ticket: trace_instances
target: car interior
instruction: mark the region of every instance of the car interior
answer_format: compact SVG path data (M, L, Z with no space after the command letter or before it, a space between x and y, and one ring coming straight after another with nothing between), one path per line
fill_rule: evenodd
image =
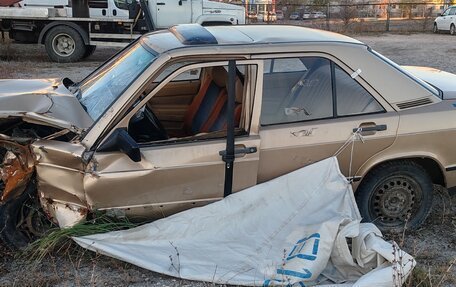
M220 138L226 136L227 116L226 112L228 96L228 76L227 67L219 66L201 68L199 71L190 71L190 77L177 77L169 82L149 100L145 106L141 109L130 119L128 130L133 139L139 143L152 143L175 142L202 139ZM235 88L235 134L245 133L245 129L240 127L240 123L243 106L245 76L237 69ZM154 83L148 92L153 89L158 83Z

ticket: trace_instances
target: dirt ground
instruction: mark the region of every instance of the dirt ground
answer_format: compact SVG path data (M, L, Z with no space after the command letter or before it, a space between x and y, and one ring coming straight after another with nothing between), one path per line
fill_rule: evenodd
M33 266L21 259L15 258L0 244L0 286L213 286L209 283L191 282L160 275L113 259L82 251L62 251L57 256L49 258L39 266ZM421 229L413 232L406 232L402 235L386 235L386 239L394 239L408 252L416 257L419 266L415 269L413 280L407 286L456 286L456 204L456 199L445 191L437 188L435 194L435 198L433 211ZM455 38L448 35L420 34L378 34L366 36L353 36L369 45L374 49L402 65L410 65L429 66L456 73L456 67L453 60L456 56ZM9 43L0 43L0 78L33 78L68 77L75 81L80 80L113 54L116 49L99 48L94 55L81 63L61 64L49 62L43 47L35 45L20 45Z

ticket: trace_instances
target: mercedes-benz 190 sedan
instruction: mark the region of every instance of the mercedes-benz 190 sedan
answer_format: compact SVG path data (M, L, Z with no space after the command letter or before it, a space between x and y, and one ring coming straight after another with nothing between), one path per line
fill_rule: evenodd
M2 181L0 213L0 238L11 247L22 247L42 235L50 222L67 228L99 213L139 220L152 220L216 201L230 194L269 180L337 154L342 172L352 183L363 220L373 222L384 231L420 227L431 209L434 184L453 188L456 184L456 76L436 70L412 67L402 68L359 41L334 33L293 26L236 26L202 27L198 25L180 25L167 30L147 34L117 54L83 80L75 83L69 79L0 80L0 143L3 162L0 169Z

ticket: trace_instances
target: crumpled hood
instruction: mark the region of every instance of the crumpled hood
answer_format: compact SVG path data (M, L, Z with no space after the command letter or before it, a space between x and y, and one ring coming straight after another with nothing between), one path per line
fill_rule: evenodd
M63 85L61 80L55 79L39 79L35 80L0 80L0 118L15 116L19 116L24 118L24 120L37 121L43 124L47 124L64 128L69 128L74 131L87 128L93 124L93 120L89 116L84 110L74 95Z
M428 83L440 89L443 93L443 99L456 99L456 74L449 73L444 71L433 68L427 67L407 66L403 66L403 68L415 76Z

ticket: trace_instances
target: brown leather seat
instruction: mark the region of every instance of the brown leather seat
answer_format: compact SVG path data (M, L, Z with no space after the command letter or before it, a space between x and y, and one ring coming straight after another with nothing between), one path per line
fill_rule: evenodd
M185 135L194 135L200 133L217 131L226 129L227 88L228 78L228 74L224 67L218 66L206 68L203 73L200 89L190 105L184 118L184 131ZM236 97L235 120L235 126L239 126L242 108L243 85L237 77L236 84Z

